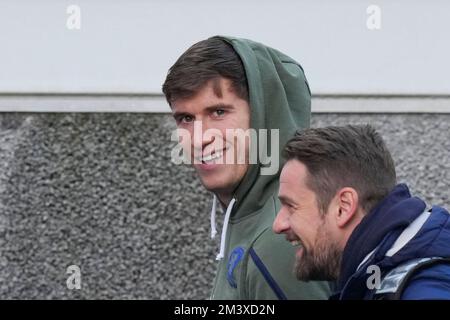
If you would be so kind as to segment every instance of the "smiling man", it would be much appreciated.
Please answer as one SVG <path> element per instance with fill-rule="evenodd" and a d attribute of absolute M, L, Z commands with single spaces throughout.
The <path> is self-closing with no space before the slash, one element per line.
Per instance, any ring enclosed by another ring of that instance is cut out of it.
<path fill-rule="evenodd" d="M 237 157 L 241 149 L 244 156 L 248 154 L 249 145 L 244 143 L 233 134 L 230 140 L 230 132 L 235 129 L 241 129 L 243 133 L 250 128 L 250 109 L 247 101 L 235 94 L 231 80 L 224 78 L 218 78 L 209 81 L 193 96 L 189 98 L 178 98 L 172 105 L 173 115 L 179 129 L 184 129 L 188 134 L 187 145 L 184 145 L 184 150 L 187 150 L 191 161 L 206 189 L 215 193 L 222 203 L 230 203 L 233 191 L 242 179 L 248 169 L 248 161 L 238 161 Z"/>
<path fill-rule="evenodd" d="M 216 299 L 323 299 L 329 297 L 328 283 L 316 282 L 297 282 L 292 272 L 294 263 L 293 254 L 294 248 L 270 229 L 279 207 L 277 197 L 279 170 L 277 160 L 274 171 L 266 171 L 269 158 L 278 159 L 281 147 L 297 129 L 308 127 L 310 118 L 310 91 L 301 66 L 291 58 L 276 50 L 249 40 L 224 37 L 213 37 L 195 44 L 184 53 L 170 69 L 163 87 L 163 91 L 171 108 L 179 130 L 185 133 L 180 139 L 180 143 L 186 151 L 204 187 L 214 195 L 211 216 L 212 237 L 215 233 L 216 201 L 226 211 L 221 236 L 220 249 L 217 256 L 218 268 L 211 298 Z"/>
<path fill-rule="evenodd" d="M 444 208 L 434 206 L 430 210 L 423 201 L 410 195 L 408 188 L 405 184 L 396 184 L 396 175 L 393 160 L 380 135 L 371 126 L 345 126 L 300 130 L 287 144 L 284 151 L 288 161 L 281 172 L 279 195 L 282 206 L 272 227 L 276 233 L 284 233 L 288 241 L 296 247 L 296 275 L 299 280 L 338 280 L 336 292 L 332 299 L 450 299 L 450 215 Z"/>

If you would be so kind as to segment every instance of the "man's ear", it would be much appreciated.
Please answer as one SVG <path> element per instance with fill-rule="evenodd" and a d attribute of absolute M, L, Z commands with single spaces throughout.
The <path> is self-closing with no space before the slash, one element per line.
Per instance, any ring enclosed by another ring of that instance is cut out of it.
<path fill-rule="evenodd" d="M 335 200 L 336 200 L 336 223 L 338 227 L 343 228 L 347 226 L 351 222 L 358 212 L 359 203 L 359 199 L 358 194 L 354 188 L 346 187 L 341 189 L 337 192 Z"/>

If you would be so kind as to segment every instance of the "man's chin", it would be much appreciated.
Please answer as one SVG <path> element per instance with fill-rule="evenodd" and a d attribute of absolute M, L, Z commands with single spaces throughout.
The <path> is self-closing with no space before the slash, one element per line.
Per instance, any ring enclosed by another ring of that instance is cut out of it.
<path fill-rule="evenodd" d="M 318 274 L 313 273 L 311 274 L 300 274 L 297 272 L 296 271 L 296 276 L 297 280 L 306 282 L 311 281 L 337 281 L 337 278 L 333 276 L 320 274 L 316 273 Z"/>
<path fill-rule="evenodd" d="M 336 281 L 337 279 L 336 277 L 330 274 L 323 273 L 322 270 L 315 269 L 311 269 L 305 270 L 301 268 L 296 268 L 295 273 L 296 277 L 298 280 L 307 282 L 310 281 Z"/>
<path fill-rule="evenodd" d="M 200 180 L 205 189 L 209 191 L 210 192 L 218 194 L 223 192 L 223 190 L 227 190 L 226 185 L 225 186 L 223 180 L 221 181 L 218 179 L 204 179 L 200 178 Z"/>
<path fill-rule="evenodd" d="M 295 274 L 297 279 L 301 281 L 337 281 L 337 276 L 336 271 L 338 267 L 334 261 L 330 261 L 329 263 L 322 264 L 318 264 L 316 260 L 307 253 L 303 252 L 301 256 L 296 258 L 295 267 Z"/>

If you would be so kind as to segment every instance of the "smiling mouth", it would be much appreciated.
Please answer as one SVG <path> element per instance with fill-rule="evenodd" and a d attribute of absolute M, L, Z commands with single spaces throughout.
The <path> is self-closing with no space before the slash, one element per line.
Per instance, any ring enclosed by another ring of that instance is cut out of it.
<path fill-rule="evenodd" d="M 299 247 L 303 247 L 303 243 L 300 238 L 296 237 L 288 236 L 286 236 L 286 240 L 291 243 L 292 246 L 297 248 Z"/>
<path fill-rule="evenodd" d="M 213 164 L 215 160 L 220 159 L 224 154 L 224 153 L 227 149 L 224 150 L 216 151 L 206 156 L 203 156 L 196 159 L 204 164 Z"/>
<path fill-rule="evenodd" d="M 302 246 L 302 242 L 299 240 L 293 240 L 289 242 L 291 243 L 291 245 L 295 247 Z"/>

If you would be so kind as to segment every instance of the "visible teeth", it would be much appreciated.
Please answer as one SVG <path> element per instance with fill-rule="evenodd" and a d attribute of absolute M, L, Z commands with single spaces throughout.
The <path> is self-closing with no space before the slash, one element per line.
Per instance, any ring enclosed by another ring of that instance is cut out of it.
<path fill-rule="evenodd" d="M 300 246 L 301 245 L 301 241 L 299 240 L 293 240 L 295 241 L 290 241 L 293 246 Z"/>
<path fill-rule="evenodd" d="M 220 158 L 222 156 L 223 152 L 216 152 L 218 153 L 211 154 L 202 158 L 203 161 L 210 161 Z"/>

